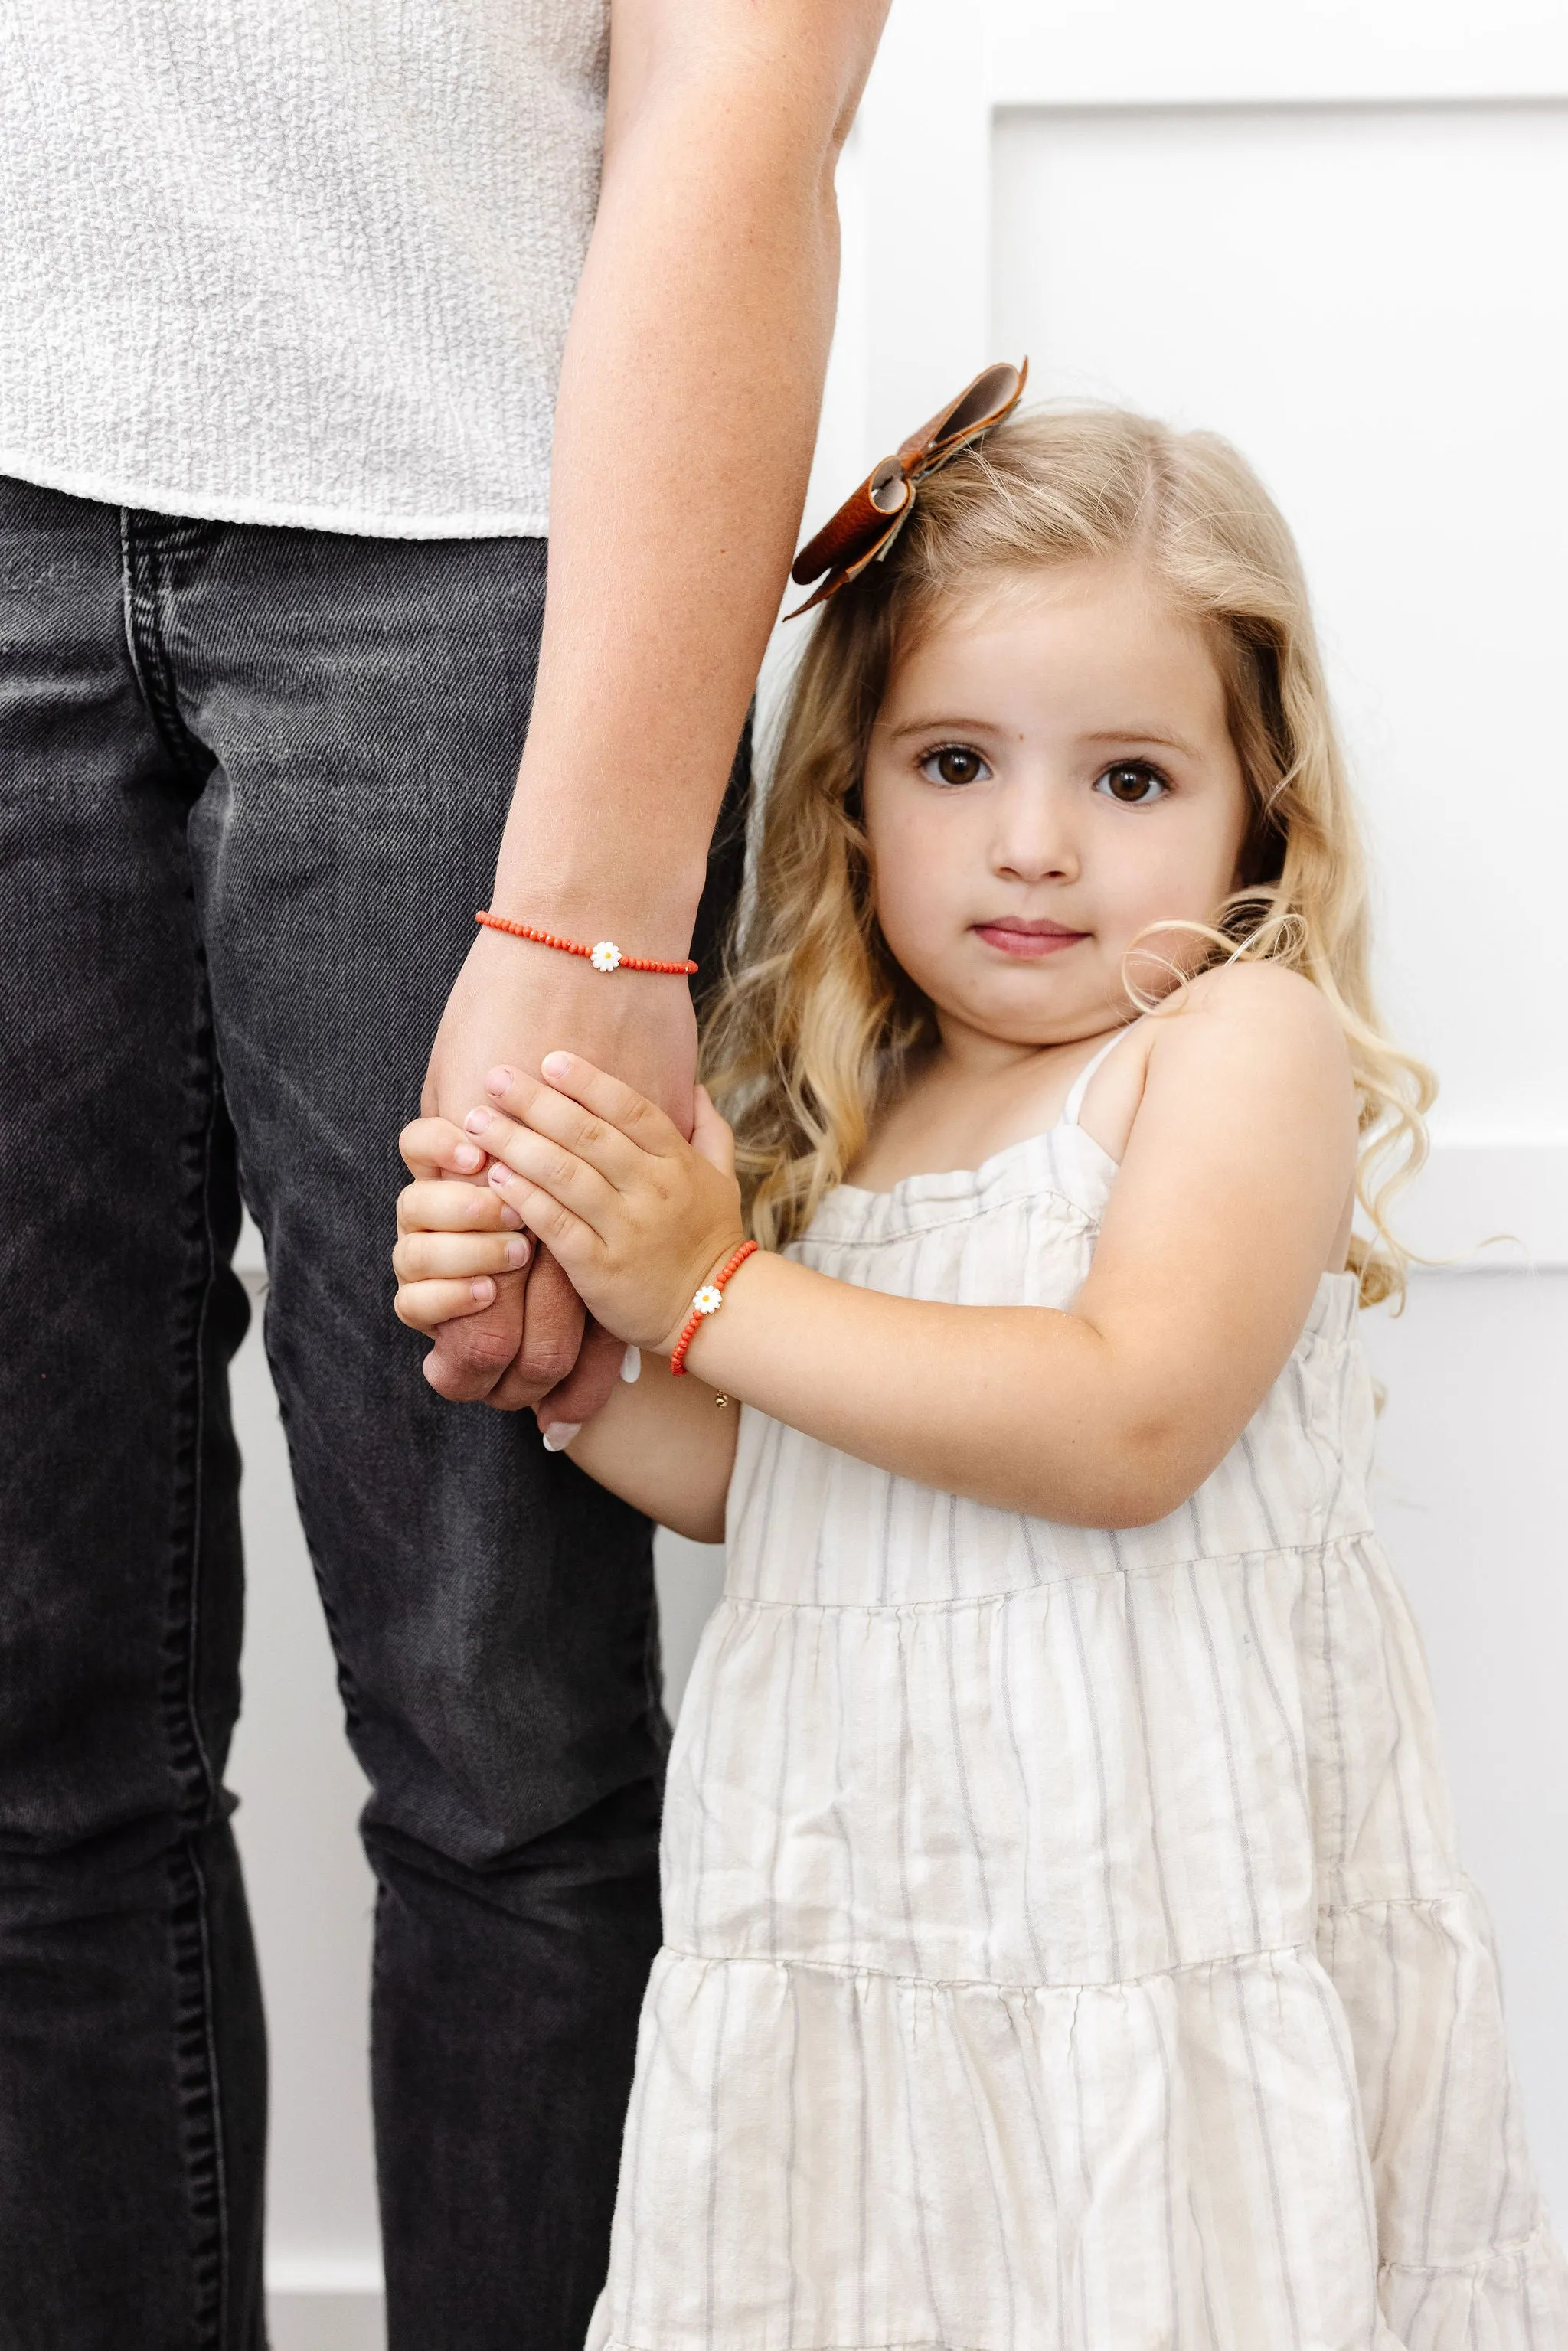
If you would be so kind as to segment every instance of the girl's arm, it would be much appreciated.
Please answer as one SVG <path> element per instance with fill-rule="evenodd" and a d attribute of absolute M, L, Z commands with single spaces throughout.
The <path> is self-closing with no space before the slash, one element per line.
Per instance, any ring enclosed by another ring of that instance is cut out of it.
<path fill-rule="evenodd" d="M 574 1433 L 565 1447 L 572 1460 L 602 1485 L 661 1525 L 698 1542 L 717 1543 L 724 1539 L 726 1501 L 735 1455 L 738 1405 L 719 1406 L 715 1389 L 698 1376 L 673 1377 L 664 1356 L 644 1353 L 636 1384 L 619 1386 L 606 1405 Z"/>
<path fill-rule="evenodd" d="M 1144 1092 L 1086 1280 L 1069 1311 L 925 1304 L 854 1290 L 776 1258 L 752 1259 L 734 1278 L 732 1301 L 698 1333 L 689 1354 L 704 1377 L 834 1446 L 927 1485 L 1057 1520 L 1103 1527 L 1146 1524 L 1180 1507 L 1229 1451 L 1290 1357 L 1324 1270 L 1340 1268 L 1356 1162 L 1356 1104 L 1343 1031 L 1312 984 L 1281 968 L 1250 965 L 1195 983 L 1191 1005 L 1155 1022 Z"/>
<path fill-rule="evenodd" d="M 1089 1277 L 1070 1311 L 928 1304 L 865 1292 L 773 1256 L 755 1256 L 733 1277 L 723 1308 L 699 1329 L 689 1359 L 702 1379 L 832 1445 L 922 1483 L 1029 1513 L 1101 1527 L 1146 1523 L 1177 1507 L 1224 1458 L 1287 1360 L 1342 1228 L 1355 1162 L 1355 1102 L 1343 1040 L 1330 1008 L 1307 981 L 1271 966 L 1239 966 L 1196 981 L 1186 1005 L 1155 1022 L 1144 1092 Z M 597 1316 L 621 1335 L 668 1352 L 697 1285 L 741 1237 L 734 1181 L 691 1149 L 653 1108 L 571 1056 L 549 1056 L 545 1086 L 517 1082 L 482 1134 L 493 1186 L 566 1265 Z"/>

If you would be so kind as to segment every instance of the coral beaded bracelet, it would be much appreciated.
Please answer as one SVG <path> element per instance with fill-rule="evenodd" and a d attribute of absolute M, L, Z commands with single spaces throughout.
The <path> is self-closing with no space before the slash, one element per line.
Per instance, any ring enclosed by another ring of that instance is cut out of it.
<path fill-rule="evenodd" d="M 722 1305 L 724 1289 L 739 1266 L 759 1249 L 758 1242 L 747 1239 L 735 1251 L 710 1280 L 695 1292 L 688 1316 L 681 1331 L 670 1360 L 672 1376 L 685 1375 L 685 1356 L 695 1332 L 704 1320 L 716 1312 Z"/>
<path fill-rule="evenodd" d="M 595 969 L 607 975 L 622 968 L 648 973 L 691 977 L 699 967 L 694 960 L 667 961 L 638 957 L 625 954 L 613 941 L 602 940 L 591 946 L 534 926 L 507 918 L 487 910 L 479 910 L 475 918 L 477 924 L 588 959 Z"/>

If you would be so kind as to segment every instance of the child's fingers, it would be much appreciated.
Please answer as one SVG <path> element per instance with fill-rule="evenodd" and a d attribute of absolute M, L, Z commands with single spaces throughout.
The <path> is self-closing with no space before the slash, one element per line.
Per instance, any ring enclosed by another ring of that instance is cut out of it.
<path fill-rule="evenodd" d="M 509 1109 L 481 1107 L 468 1113 L 465 1123 L 473 1138 L 492 1156 L 507 1156 L 509 1138 L 521 1134 L 534 1134 L 548 1144 L 558 1144 L 615 1188 L 624 1190 L 646 1158 L 624 1135 L 553 1089 L 528 1080 L 517 1085 L 508 1092 Z"/>
<path fill-rule="evenodd" d="M 481 1312 L 496 1302 L 497 1282 L 489 1276 L 463 1280 L 430 1280 L 402 1283 L 394 1295 L 393 1310 L 402 1322 L 428 1335 L 434 1335 L 443 1324 Z"/>
<path fill-rule="evenodd" d="M 616 1130 L 642 1150 L 661 1156 L 682 1146 L 685 1139 L 671 1120 L 653 1103 L 628 1085 L 571 1052 L 557 1051 L 547 1054 L 541 1066 L 547 1084 Z M 486 1092 L 511 1109 L 513 1091 L 519 1091 L 517 1071 L 496 1070 L 486 1078 Z M 516 1115 L 526 1115 L 530 1096 L 521 1095 Z"/>
<path fill-rule="evenodd" d="M 486 1154 L 464 1131 L 446 1119 L 428 1115 L 408 1123 L 400 1134 L 398 1149 L 415 1179 L 435 1176 L 444 1174 L 472 1176 L 482 1168 Z"/>
<path fill-rule="evenodd" d="M 530 1131 L 562 1144 L 619 1188 L 626 1188 L 647 1160 L 647 1153 L 622 1131 L 556 1088 L 530 1082 L 527 1102 L 512 1114 Z M 491 1149 L 489 1122 L 501 1115 L 499 1107 L 495 1111 L 481 1109 L 470 1113 L 465 1124 L 474 1140 Z"/>
<path fill-rule="evenodd" d="M 569 1275 L 600 1262 L 603 1245 L 596 1229 L 564 1202 L 514 1171 L 497 1157 L 488 1171 L 487 1183 L 516 1209 L 530 1232 L 544 1244 Z"/>
<path fill-rule="evenodd" d="M 530 1237 L 521 1232 L 447 1232 L 424 1229 L 403 1232 L 393 1249 L 392 1262 L 401 1284 L 437 1280 L 469 1279 L 488 1274 L 519 1271 L 528 1263 L 533 1246 Z"/>
<path fill-rule="evenodd" d="M 491 1189 L 465 1179 L 425 1179 L 406 1185 L 397 1199 L 397 1221 L 400 1233 L 424 1230 L 460 1232 L 493 1232 L 503 1228 L 517 1231 L 521 1221 Z"/>
<path fill-rule="evenodd" d="M 498 1177 L 507 1170 L 549 1195 L 601 1233 L 615 1207 L 617 1194 L 613 1186 L 596 1169 L 562 1144 L 497 1112 L 487 1113 L 484 1140 L 492 1162 L 486 1179 L 529 1221 L 525 1205 Z"/>
<path fill-rule="evenodd" d="M 732 1179 L 735 1175 L 736 1148 L 733 1131 L 716 1109 L 706 1087 L 699 1084 L 695 1092 L 695 1115 L 692 1146 L 701 1156 Z"/>

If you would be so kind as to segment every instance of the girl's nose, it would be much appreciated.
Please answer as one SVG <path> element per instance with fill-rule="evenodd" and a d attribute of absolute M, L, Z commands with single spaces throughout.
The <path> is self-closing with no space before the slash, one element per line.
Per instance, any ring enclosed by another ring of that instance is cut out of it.
<path fill-rule="evenodd" d="M 992 850 L 993 870 L 1001 877 L 1031 883 L 1046 880 L 1073 880 L 1079 876 L 1079 854 L 1068 810 L 1058 794 L 1042 782 L 1021 783 L 998 799 L 998 825 Z"/>

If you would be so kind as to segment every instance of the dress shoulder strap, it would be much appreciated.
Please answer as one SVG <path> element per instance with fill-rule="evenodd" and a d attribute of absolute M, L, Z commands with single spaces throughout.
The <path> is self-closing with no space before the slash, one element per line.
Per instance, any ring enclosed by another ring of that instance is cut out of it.
<path fill-rule="evenodd" d="M 1089 1085 L 1101 1066 L 1128 1034 L 1140 1024 L 1145 1016 L 1140 1016 L 1116 1030 L 1091 1058 L 1076 1077 L 1062 1109 L 1058 1124 L 1066 1127 L 1076 1127 L 1079 1123 L 1081 1111 Z"/>

